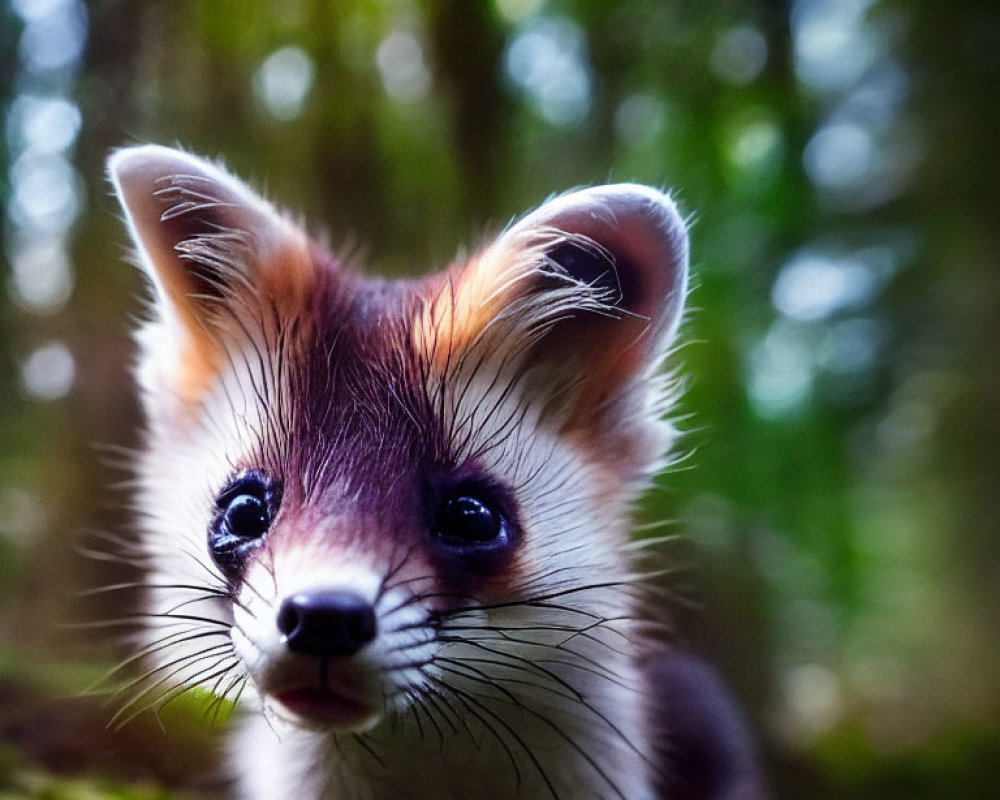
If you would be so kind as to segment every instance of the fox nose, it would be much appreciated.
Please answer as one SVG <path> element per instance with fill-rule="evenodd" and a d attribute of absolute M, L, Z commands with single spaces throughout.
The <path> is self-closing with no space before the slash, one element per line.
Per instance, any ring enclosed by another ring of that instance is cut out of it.
<path fill-rule="evenodd" d="M 351 592 L 338 590 L 323 590 L 298 593 L 287 598 L 281 603 L 276 622 L 290 650 L 303 654 L 326 656 L 349 656 L 355 654 L 376 638 L 377 622 L 373 606 L 365 599 Z"/>

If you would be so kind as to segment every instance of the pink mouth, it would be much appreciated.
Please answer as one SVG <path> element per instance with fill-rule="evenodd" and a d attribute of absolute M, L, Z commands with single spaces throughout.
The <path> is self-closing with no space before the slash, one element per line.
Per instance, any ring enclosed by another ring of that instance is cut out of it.
<path fill-rule="evenodd" d="M 300 687 L 276 693 L 272 696 L 291 713 L 317 726 L 348 729 L 355 727 L 366 721 L 373 715 L 374 709 L 368 704 L 326 688 Z"/>

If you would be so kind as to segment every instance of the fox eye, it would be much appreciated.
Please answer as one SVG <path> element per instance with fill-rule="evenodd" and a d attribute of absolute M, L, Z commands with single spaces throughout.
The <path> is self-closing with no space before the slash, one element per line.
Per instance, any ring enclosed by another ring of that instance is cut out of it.
<path fill-rule="evenodd" d="M 456 493 L 445 498 L 439 510 L 435 534 L 442 539 L 458 544 L 474 544 L 491 542 L 501 535 L 503 528 L 503 519 L 499 511 L 489 503 L 472 494 Z"/>
<path fill-rule="evenodd" d="M 432 551 L 445 567 L 446 572 L 457 580 L 492 576 L 503 570 L 515 553 L 521 537 L 516 514 L 517 506 L 512 494 L 501 484 L 487 477 L 466 475 L 463 479 L 445 478 L 440 489 L 430 491 L 428 528 L 431 535 Z"/>
<path fill-rule="evenodd" d="M 229 535 L 247 539 L 258 538 L 266 532 L 270 524 L 270 516 L 266 498 L 257 493 L 244 492 L 237 495 L 228 501 L 222 516 L 221 525 Z"/>
<path fill-rule="evenodd" d="M 240 476 L 229 484 L 217 497 L 215 512 L 209 530 L 208 540 L 210 555 L 226 576 L 231 579 L 238 577 L 246 558 L 271 526 L 278 499 L 278 491 L 273 481 L 263 474 L 252 472 Z"/>

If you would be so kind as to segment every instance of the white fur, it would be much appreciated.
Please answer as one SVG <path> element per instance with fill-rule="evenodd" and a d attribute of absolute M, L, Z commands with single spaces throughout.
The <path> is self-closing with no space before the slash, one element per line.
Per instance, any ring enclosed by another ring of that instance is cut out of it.
<path fill-rule="evenodd" d="M 232 750 L 243 797 L 252 798 L 312 798 L 308 786 L 322 787 L 316 797 L 386 800 L 420 797 L 493 800 L 550 796 L 548 785 L 516 739 L 527 741 L 558 798 L 582 798 L 592 786 L 593 797 L 638 800 L 651 796 L 646 777 L 648 768 L 635 744 L 644 740 L 634 655 L 633 596 L 627 588 L 631 569 L 619 546 L 625 538 L 623 506 L 596 506 L 590 488 L 600 478 L 593 463 L 546 426 L 536 426 L 538 409 L 530 410 L 512 431 L 496 431 L 493 425 L 516 416 L 513 405 L 524 402 L 516 393 L 499 405 L 490 405 L 488 371 L 474 379 L 452 414 L 479 431 L 470 446 L 501 436 L 483 458 L 491 473 L 518 490 L 525 544 L 522 556 L 524 592 L 535 595 L 568 592 L 552 602 L 574 611 L 518 606 L 465 614 L 461 622 L 509 631 L 483 634 L 486 645 L 501 651 L 488 666 L 478 645 L 435 642 L 432 629 L 419 627 L 427 615 L 420 604 L 403 606 L 405 587 L 384 596 L 378 607 L 380 637 L 357 657 L 361 671 L 374 676 L 385 699 L 381 719 L 370 720 L 362 747 L 348 734 L 330 735 L 297 728 L 267 701 L 266 688 L 309 666 L 285 651 L 274 622 L 281 599 L 310 586 L 350 588 L 369 598 L 393 563 L 375 563 L 370 553 L 340 553 L 326 546 L 274 554 L 250 570 L 235 613 L 213 601 L 196 604 L 198 613 L 212 614 L 231 627 L 235 650 L 254 690 L 243 693 L 246 701 L 263 704 L 266 715 L 246 715 Z M 204 584 L 215 568 L 203 553 L 212 500 L 209 488 L 223 484 L 230 469 L 254 448 L 246 438 L 260 412 L 232 406 L 234 396 L 246 399 L 250 367 L 246 376 L 229 375 L 206 402 L 205 417 L 213 422 L 184 428 L 153 426 L 150 454 L 143 460 L 141 506 L 158 512 L 146 520 L 144 543 L 156 568 L 151 584 Z M 447 676 L 458 691 L 472 693 L 487 726 L 445 692 L 441 708 L 412 712 L 408 693 L 428 682 L 418 670 L 394 670 L 392 653 L 408 646 L 408 659 L 434 657 L 473 665 L 466 675 Z M 155 612 L 168 611 L 191 599 L 185 592 L 152 590 Z M 503 692 L 484 685 L 479 673 L 484 669 L 496 683 L 509 686 L 531 713 L 517 709 Z M 197 661 L 174 677 L 194 681 L 210 659 Z M 574 585 L 621 582 L 624 587 L 572 592 Z M 184 651 L 179 644 L 157 654 L 165 662 L 179 660 Z M 562 630 L 533 630 L 548 625 L 581 629 L 576 637 Z M 166 620 L 169 629 L 194 630 L 196 626 Z"/>

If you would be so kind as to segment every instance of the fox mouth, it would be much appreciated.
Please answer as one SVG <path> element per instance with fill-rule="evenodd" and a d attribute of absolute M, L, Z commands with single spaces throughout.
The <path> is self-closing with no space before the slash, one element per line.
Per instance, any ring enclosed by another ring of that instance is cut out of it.
<path fill-rule="evenodd" d="M 361 697 L 359 693 L 349 691 L 340 687 L 334 688 L 325 685 L 290 687 L 270 695 L 282 708 L 307 726 L 328 729 L 356 730 L 368 727 L 376 715 L 376 710 L 373 703 Z"/>
<path fill-rule="evenodd" d="M 325 730 L 365 730 L 375 723 L 379 715 L 380 704 L 378 700 L 380 694 L 371 682 L 370 675 L 357 664 L 348 664 L 324 657 L 309 665 L 299 664 L 292 668 L 286 664 L 282 675 L 272 673 L 266 685 L 261 687 L 279 716 L 294 725 Z"/>

